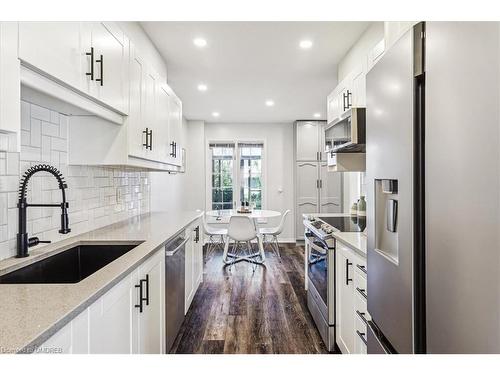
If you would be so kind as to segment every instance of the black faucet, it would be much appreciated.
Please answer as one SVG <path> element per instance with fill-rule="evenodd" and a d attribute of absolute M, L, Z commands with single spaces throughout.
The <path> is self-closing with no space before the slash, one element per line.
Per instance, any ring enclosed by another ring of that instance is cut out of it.
<path fill-rule="evenodd" d="M 68 215 L 67 210 L 69 206 L 66 200 L 65 190 L 67 186 L 61 173 L 59 170 L 52 166 L 43 164 L 39 164 L 28 169 L 24 174 L 20 181 L 18 206 L 19 212 L 19 231 L 17 235 L 17 257 L 19 258 L 28 256 L 28 248 L 39 243 L 47 243 L 51 241 L 41 241 L 36 237 L 28 238 L 28 234 L 26 229 L 27 213 L 27 207 L 61 207 L 61 228 L 58 233 L 66 234 L 70 232 Z M 57 180 L 62 193 L 62 202 L 59 204 L 37 204 L 27 203 L 26 194 L 27 186 L 30 178 L 37 172 L 47 172 L 53 175 Z"/>

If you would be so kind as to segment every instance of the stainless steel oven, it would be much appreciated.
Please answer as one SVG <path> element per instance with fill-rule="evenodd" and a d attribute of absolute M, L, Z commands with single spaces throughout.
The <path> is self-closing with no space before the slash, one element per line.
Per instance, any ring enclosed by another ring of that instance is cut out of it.
<path fill-rule="evenodd" d="M 335 248 L 308 230 L 305 237 L 307 258 L 307 299 L 308 307 L 319 331 L 322 338 L 329 351 L 333 351 L 335 347 Z M 328 242 L 334 243 L 332 240 Z"/>

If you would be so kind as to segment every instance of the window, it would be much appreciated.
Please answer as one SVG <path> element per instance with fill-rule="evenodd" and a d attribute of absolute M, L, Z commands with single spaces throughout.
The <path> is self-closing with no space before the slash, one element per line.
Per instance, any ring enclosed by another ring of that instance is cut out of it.
<path fill-rule="evenodd" d="M 251 206 L 257 209 L 263 209 L 263 152 L 264 148 L 262 142 L 211 142 L 209 145 L 209 158 L 210 164 L 206 166 L 210 169 L 206 176 L 210 179 L 210 183 L 207 179 L 208 188 L 208 201 L 210 209 L 216 210 L 221 209 L 231 209 L 239 207 L 241 202 L 249 202 Z"/>
<path fill-rule="evenodd" d="M 210 148 L 212 156 L 211 160 L 212 168 L 211 174 L 212 178 L 212 200 L 212 209 L 229 209 L 233 208 L 233 176 L 234 144 L 211 144 Z"/>
<path fill-rule="evenodd" d="M 239 143 L 238 147 L 240 151 L 240 202 L 250 202 L 251 206 L 257 209 L 262 209 L 262 154 L 263 144 Z"/>

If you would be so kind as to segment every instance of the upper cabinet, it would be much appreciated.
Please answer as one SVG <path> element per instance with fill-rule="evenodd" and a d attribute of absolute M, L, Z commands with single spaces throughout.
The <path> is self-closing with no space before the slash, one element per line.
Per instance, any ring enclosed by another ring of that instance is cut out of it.
<path fill-rule="evenodd" d="M 295 143 L 296 141 L 296 161 L 321 161 L 323 156 L 322 155 L 325 148 L 323 138 L 324 140 L 324 129 L 323 127 L 324 121 L 298 121 L 296 124 Z"/>
<path fill-rule="evenodd" d="M 95 22 L 90 23 L 72 22 L 19 22 L 19 59 L 27 66 L 63 84 L 79 91 L 104 104 L 113 110 L 121 114 L 127 114 L 128 102 L 127 84 L 128 80 L 128 42 L 126 37 L 115 23 Z"/>

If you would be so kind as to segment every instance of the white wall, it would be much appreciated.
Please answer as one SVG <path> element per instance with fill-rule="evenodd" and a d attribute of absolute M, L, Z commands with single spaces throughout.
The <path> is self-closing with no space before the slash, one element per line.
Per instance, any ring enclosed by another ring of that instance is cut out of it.
<path fill-rule="evenodd" d="M 344 78 L 357 66 L 361 63 L 362 59 L 366 59 L 368 52 L 372 50 L 374 46 L 384 38 L 384 22 L 373 22 L 361 36 L 358 40 L 349 50 L 339 63 L 338 66 L 338 80 L 339 82 Z"/>
<path fill-rule="evenodd" d="M 292 210 L 292 213 L 287 220 L 281 240 L 294 241 L 294 222 L 293 218 L 294 200 L 294 192 L 293 169 L 294 164 L 293 135 L 293 124 L 289 123 L 229 124 L 223 123 L 211 123 L 205 125 L 205 137 L 206 141 L 227 140 L 263 140 L 265 144 L 265 158 L 264 162 L 266 169 L 264 178 L 265 187 L 264 208 L 283 212 L 288 209 Z M 279 219 L 274 219 L 269 221 L 268 225 L 276 225 Z M 205 142 L 205 155 L 207 146 Z"/>

